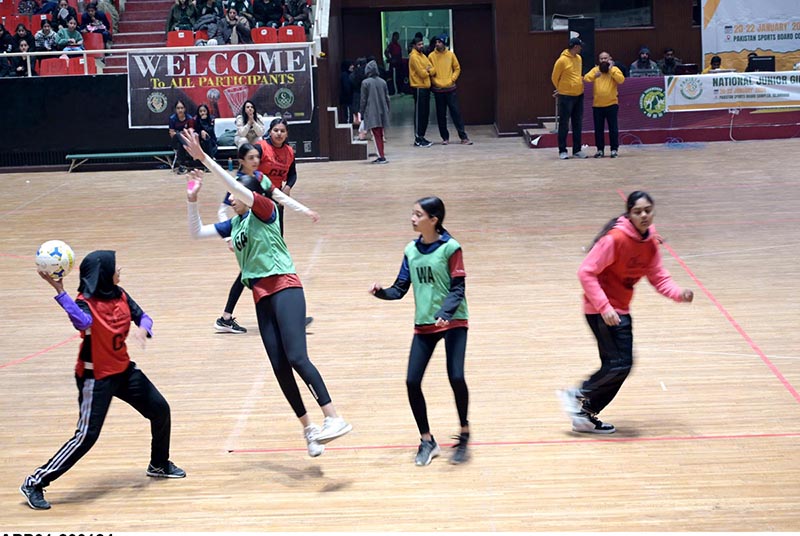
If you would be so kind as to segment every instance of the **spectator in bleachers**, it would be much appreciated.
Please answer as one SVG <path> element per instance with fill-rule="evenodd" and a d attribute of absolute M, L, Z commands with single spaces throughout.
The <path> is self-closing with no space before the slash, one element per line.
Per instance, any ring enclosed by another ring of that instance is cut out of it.
<path fill-rule="evenodd" d="M 284 15 L 284 8 L 282 0 L 255 0 L 254 7 L 254 17 L 257 27 L 269 27 L 278 28 L 281 24 L 281 19 Z"/>
<path fill-rule="evenodd" d="M 208 105 L 204 104 L 200 104 L 197 109 L 197 112 L 194 119 L 194 128 L 200 138 L 200 143 L 205 153 L 214 158 L 217 152 L 218 146 L 215 131 L 215 118 L 210 112 Z"/>
<path fill-rule="evenodd" d="M 246 100 L 239 115 L 235 118 L 235 124 L 237 128 L 237 132 L 234 141 L 237 148 L 246 143 L 254 143 L 263 137 L 266 132 L 266 128 L 263 117 L 258 113 L 255 104 L 250 100 Z"/>
<path fill-rule="evenodd" d="M 103 12 L 98 11 L 96 3 L 92 2 L 87 5 L 86 10 L 82 15 L 81 25 L 80 29 L 82 33 L 98 33 L 102 34 L 104 43 L 106 48 L 110 48 L 111 35 L 108 30 L 110 27 L 110 22 Z"/>
<path fill-rule="evenodd" d="M 251 0 L 225 0 L 225 6 L 226 10 L 232 8 L 236 9 L 238 16 L 247 19 L 249 29 L 255 27 L 255 22 L 253 16 L 253 4 Z"/>
<path fill-rule="evenodd" d="M 213 34 L 209 28 L 209 45 L 240 44 L 252 44 L 252 40 L 249 22 L 247 18 L 239 14 L 235 7 L 228 7 L 226 13 L 226 17 L 218 20 Z"/>
<path fill-rule="evenodd" d="M 712 70 L 716 70 L 721 68 L 721 60 L 720 56 L 714 55 L 710 61 L 710 65 L 703 70 L 701 74 L 709 74 Z"/>
<path fill-rule="evenodd" d="M 33 51 L 35 48 L 35 38 L 23 23 L 19 23 L 16 28 L 16 32 L 14 36 L 14 49 L 19 50 L 21 41 L 27 42 L 29 50 Z"/>
<path fill-rule="evenodd" d="M 186 128 L 194 128 L 194 121 L 191 115 L 186 112 L 186 107 L 183 101 L 177 100 L 174 107 L 175 112 L 169 118 L 169 135 L 171 139 L 170 145 L 176 152 L 176 164 L 178 165 L 177 174 L 183 174 L 187 172 L 187 168 L 193 161 L 184 147 L 182 137 L 178 134 Z"/>
<path fill-rule="evenodd" d="M 3 24 L 0 24 L 0 53 L 8 52 L 12 51 L 14 47 L 14 43 L 13 36 L 8 32 Z"/>
<path fill-rule="evenodd" d="M 198 18 L 197 22 L 199 22 L 202 17 L 208 15 L 212 15 L 216 18 L 224 18 L 224 9 L 220 0 L 202 0 L 196 4 Z M 195 30 L 199 29 L 195 25 Z"/>
<path fill-rule="evenodd" d="M 58 31 L 62 28 L 66 28 L 69 18 L 73 17 L 78 21 L 78 15 L 75 9 L 69 5 L 67 0 L 59 0 L 58 7 L 51 20 L 54 30 Z"/>
<path fill-rule="evenodd" d="M 28 56 L 17 56 L 12 58 L 12 63 L 16 77 L 27 77 L 29 73 L 28 68 Z M 21 40 L 19 43 L 19 48 L 14 51 L 16 52 L 27 53 L 31 48 L 26 40 Z M 36 76 L 37 74 L 34 69 L 34 63 L 35 61 L 32 57 L 30 61 L 31 76 Z"/>
<path fill-rule="evenodd" d="M 675 71 L 677 66 L 682 65 L 682 62 L 679 58 L 675 57 L 674 48 L 669 47 L 664 50 L 664 57 L 658 63 L 659 68 L 664 75 L 675 75 Z"/>
<path fill-rule="evenodd" d="M 57 45 L 60 50 L 71 51 L 83 50 L 83 39 L 80 32 L 77 29 L 77 19 L 74 17 L 70 17 L 67 22 L 67 26 L 59 29 L 57 35 Z"/>
<path fill-rule="evenodd" d="M 109 30 L 113 29 L 113 32 L 118 32 L 119 13 L 113 3 L 109 0 L 96 0 L 97 8 L 98 11 L 104 13 L 109 20 L 111 24 Z"/>
<path fill-rule="evenodd" d="M 659 69 L 658 64 L 654 61 L 650 59 L 650 49 L 644 46 L 640 48 L 639 54 L 639 58 L 630 65 L 630 73 L 632 77 L 635 73 L 635 71 L 654 71 Z"/>
<path fill-rule="evenodd" d="M 40 8 L 39 4 L 34 0 L 20 0 L 18 6 L 17 13 L 25 15 L 32 15 L 38 12 Z"/>
<path fill-rule="evenodd" d="M 189 0 L 175 0 L 175 3 L 172 7 L 167 20 L 166 29 L 166 33 L 176 30 L 192 30 L 197 19 L 197 11 L 195 5 Z"/>
<path fill-rule="evenodd" d="M 293 25 L 304 27 L 307 31 L 312 24 L 311 11 L 306 1 L 307 0 L 285 0 L 284 26 Z"/>
<path fill-rule="evenodd" d="M 53 51 L 58 50 L 57 41 L 57 34 L 52 29 L 51 23 L 47 19 L 43 19 L 41 25 L 41 29 L 34 35 L 35 43 L 35 51 Z"/>
<path fill-rule="evenodd" d="M 0 78 L 14 77 L 15 75 L 11 59 L 4 54 L 0 54 Z"/>

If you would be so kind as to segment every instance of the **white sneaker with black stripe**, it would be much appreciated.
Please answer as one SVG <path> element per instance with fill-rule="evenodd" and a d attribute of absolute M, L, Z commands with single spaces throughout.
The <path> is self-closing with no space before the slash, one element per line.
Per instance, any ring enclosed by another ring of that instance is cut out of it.
<path fill-rule="evenodd" d="M 226 320 L 224 317 L 219 317 L 215 322 L 215 331 L 223 333 L 229 333 L 242 334 L 247 332 L 247 329 L 239 325 L 236 321 L 234 317 Z"/>

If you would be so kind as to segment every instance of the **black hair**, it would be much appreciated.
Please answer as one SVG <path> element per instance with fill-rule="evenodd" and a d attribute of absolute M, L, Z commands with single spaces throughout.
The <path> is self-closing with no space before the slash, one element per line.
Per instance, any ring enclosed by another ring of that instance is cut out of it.
<path fill-rule="evenodd" d="M 429 196 L 417 200 L 417 204 L 419 204 L 423 211 L 427 213 L 429 217 L 437 217 L 436 231 L 440 234 L 447 232 L 443 225 L 445 217 L 445 206 L 443 202 L 440 198 L 433 196 Z"/>
<path fill-rule="evenodd" d="M 197 108 L 196 113 L 195 115 L 199 117 L 199 112 L 201 108 L 205 108 L 209 119 L 212 117 L 211 112 L 209 106 L 205 103 L 201 103 Z"/>
<path fill-rule="evenodd" d="M 721 65 L 721 57 L 716 55 L 713 55 L 710 61 L 711 64 L 716 63 L 720 63 Z"/>
<path fill-rule="evenodd" d="M 258 121 L 258 115 L 257 108 L 254 102 L 248 99 L 243 103 L 240 114 L 244 122 L 247 122 L 247 117 L 245 109 L 248 103 L 252 105 L 253 109 L 253 116 L 254 120 Z"/>
<path fill-rule="evenodd" d="M 286 128 L 288 133 L 288 124 L 286 120 L 282 117 L 275 117 L 270 123 L 267 132 L 270 132 L 275 126 L 279 124 L 283 124 Z"/>
<path fill-rule="evenodd" d="M 248 152 L 255 149 L 259 155 L 259 159 L 263 154 L 260 145 L 255 145 L 248 143 L 244 143 L 239 147 L 237 151 L 237 156 L 239 160 L 244 159 Z"/>
<path fill-rule="evenodd" d="M 423 42 L 425 40 L 421 37 L 414 37 L 412 41 L 412 45 L 416 45 L 419 43 Z"/>
<path fill-rule="evenodd" d="M 640 199 L 644 198 L 650 203 L 654 205 L 655 204 L 653 198 L 646 192 L 637 190 L 630 193 L 626 201 L 626 211 L 619 216 L 624 216 L 629 215 L 632 209 Z M 604 236 L 615 226 L 619 215 L 609 220 L 601 230 L 595 237 L 587 250 L 587 252 Z"/>
<path fill-rule="evenodd" d="M 188 111 L 185 104 L 182 99 L 180 99 L 180 98 L 176 100 L 173 106 L 173 110 L 175 110 L 177 114 L 177 108 L 178 104 L 182 104 L 184 107 L 185 111 L 185 115 L 188 115 Z"/>
<path fill-rule="evenodd" d="M 40 29 L 42 29 L 46 23 L 52 30 L 52 25 L 51 21 L 46 18 L 42 18 L 44 19 L 41 19 Z"/>

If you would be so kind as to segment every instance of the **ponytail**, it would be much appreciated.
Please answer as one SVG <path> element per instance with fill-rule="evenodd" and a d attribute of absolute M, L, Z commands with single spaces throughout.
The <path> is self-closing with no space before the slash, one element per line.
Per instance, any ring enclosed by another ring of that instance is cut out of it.
<path fill-rule="evenodd" d="M 646 192 L 636 190 L 638 191 L 631 192 L 627 198 L 626 203 L 626 212 L 608 221 L 598 234 L 594 238 L 591 244 L 586 250 L 587 253 L 593 248 L 595 244 L 613 228 L 615 227 L 617 221 L 620 216 L 628 216 L 638 200 L 644 198 L 652 204 L 655 204 L 651 196 Z"/>

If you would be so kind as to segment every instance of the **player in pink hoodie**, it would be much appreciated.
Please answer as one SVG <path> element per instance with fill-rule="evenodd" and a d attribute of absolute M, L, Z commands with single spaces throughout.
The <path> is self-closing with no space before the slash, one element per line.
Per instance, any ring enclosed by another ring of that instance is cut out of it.
<path fill-rule="evenodd" d="M 659 293 L 678 302 L 692 302 L 693 291 L 679 288 L 662 264 L 658 247 L 661 240 L 652 224 L 654 217 L 654 202 L 650 195 L 642 191 L 634 191 L 627 198 L 627 211 L 619 217 L 608 222 L 598 235 L 578 271 L 578 276 L 584 291 L 584 311 L 587 321 L 597 340 L 601 363 L 601 368 L 585 381 L 579 389 L 566 389 L 558 392 L 564 410 L 572 420 L 572 429 L 577 432 L 607 434 L 613 433 L 617 430 L 612 424 L 603 422 L 596 417 L 614 398 L 631 370 L 633 362 L 632 318 L 628 311 L 634 286 L 644 275 Z"/>

